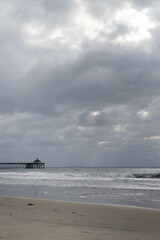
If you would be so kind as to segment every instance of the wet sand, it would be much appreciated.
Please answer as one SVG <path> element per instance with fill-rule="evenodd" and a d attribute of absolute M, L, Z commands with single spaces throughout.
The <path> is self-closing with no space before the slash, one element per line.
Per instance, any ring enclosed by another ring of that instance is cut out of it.
<path fill-rule="evenodd" d="M 58 201 L 11 197 L 0 197 L 0 239 L 9 240 L 66 240 L 80 240 L 84 239 L 89 240 L 144 240 L 152 240 L 150 239 L 159 240 L 160 238 L 160 210 L 139 208 L 104 205 L 80 203 L 63 202 Z"/>

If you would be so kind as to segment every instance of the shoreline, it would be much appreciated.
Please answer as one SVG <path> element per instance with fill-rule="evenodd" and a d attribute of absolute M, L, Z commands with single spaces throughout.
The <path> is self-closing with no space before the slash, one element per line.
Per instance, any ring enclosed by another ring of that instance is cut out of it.
<path fill-rule="evenodd" d="M 58 199 L 42 198 L 37 198 L 25 196 L 4 195 L 0 195 L 0 200 L 1 198 L 5 198 L 22 199 L 27 199 L 33 201 L 31 200 L 46 201 L 57 202 L 64 203 L 79 204 L 100 206 L 117 207 L 139 209 L 160 211 L 160 208 L 152 207 L 148 207 L 132 205 L 126 204 L 112 203 L 96 202 L 83 201 L 65 200 Z"/>
<path fill-rule="evenodd" d="M 25 198 L 32 199 L 57 201 L 79 203 L 101 205 L 107 205 L 125 207 L 125 206 L 138 208 L 151 209 L 160 210 L 160 205 L 156 203 L 155 204 L 150 202 L 139 202 L 128 200 L 112 199 L 104 199 L 106 200 L 100 199 L 97 202 L 95 199 L 89 198 L 85 198 L 75 197 L 72 195 L 70 196 L 66 194 L 55 191 L 55 190 L 50 194 L 49 195 L 42 191 L 40 193 L 39 189 L 36 189 L 28 188 L 33 190 L 30 192 L 28 192 L 26 188 L 22 189 L 21 188 L 17 190 L 17 194 L 15 196 L 15 188 L 13 189 L 13 193 L 11 188 L 8 189 L 8 193 L 7 190 L 6 185 L 3 186 L 5 186 L 5 190 L 3 192 L 3 187 L 2 189 L 0 184 L 1 195 L 0 196 L 18 198 Z"/>
<path fill-rule="evenodd" d="M 160 219 L 160 210 L 137 207 L 101 204 L 87 203 L 71 202 L 43 199 L 38 199 L 19 197 L 0 196 L 0 210 L 1 214 L 0 223 L 0 239 L 16 240 L 43 239 L 51 240 L 56 239 L 78 240 L 85 239 L 89 240 L 97 239 L 104 240 L 108 239 L 112 240 L 118 239 L 125 240 L 131 239 L 151 240 L 149 239 L 159 240 L 160 236 L 160 231 L 159 227 Z"/>

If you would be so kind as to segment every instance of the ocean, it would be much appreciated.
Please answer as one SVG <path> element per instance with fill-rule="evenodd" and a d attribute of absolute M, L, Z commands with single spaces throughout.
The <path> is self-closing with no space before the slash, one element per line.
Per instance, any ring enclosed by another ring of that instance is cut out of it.
<path fill-rule="evenodd" d="M 47 168 L 45 169 L 16 169 L 0 170 L 0 195 L 11 196 L 31 197 L 32 198 L 50 199 L 66 201 L 72 201 L 105 204 L 127 205 L 131 206 L 153 208 L 160 209 L 160 169 L 156 168 L 151 169 L 147 168 Z"/>

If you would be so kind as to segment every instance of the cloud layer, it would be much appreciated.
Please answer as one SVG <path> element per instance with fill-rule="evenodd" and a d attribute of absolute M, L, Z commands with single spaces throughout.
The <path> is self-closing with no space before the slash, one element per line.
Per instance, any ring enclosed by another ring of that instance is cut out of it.
<path fill-rule="evenodd" d="M 160 113 L 159 107 L 160 103 L 160 83 L 159 30 L 160 26 L 159 19 L 159 12 L 160 6 L 159 1 L 122 1 L 68 0 L 64 1 L 56 0 L 31 0 L 27 1 L 21 0 L 7 0 L 0 2 L 0 70 L 0 148 L 1 154 L 0 161 L 6 161 L 15 160 L 20 161 L 33 160 L 38 155 L 40 159 L 44 160 L 48 166 L 160 166 L 160 125 L 159 121 Z"/>

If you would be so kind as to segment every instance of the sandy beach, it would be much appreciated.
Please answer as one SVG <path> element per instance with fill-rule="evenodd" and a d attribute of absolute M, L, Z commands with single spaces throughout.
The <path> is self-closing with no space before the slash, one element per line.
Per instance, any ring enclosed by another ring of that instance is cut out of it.
<path fill-rule="evenodd" d="M 31 199 L 27 198 L 7 197 L 0 197 L 0 239 L 11 240 L 32 240 L 54 240 L 52 239 L 61 240 L 80 240 L 84 239 L 91 240 L 107 240 L 105 239 L 114 240 L 112 239 L 135 240 L 152 240 L 150 239 L 159 240 L 160 238 L 160 210 L 156 210 L 139 208 L 102 205 L 78 203 L 73 203 L 47 200 Z"/>

